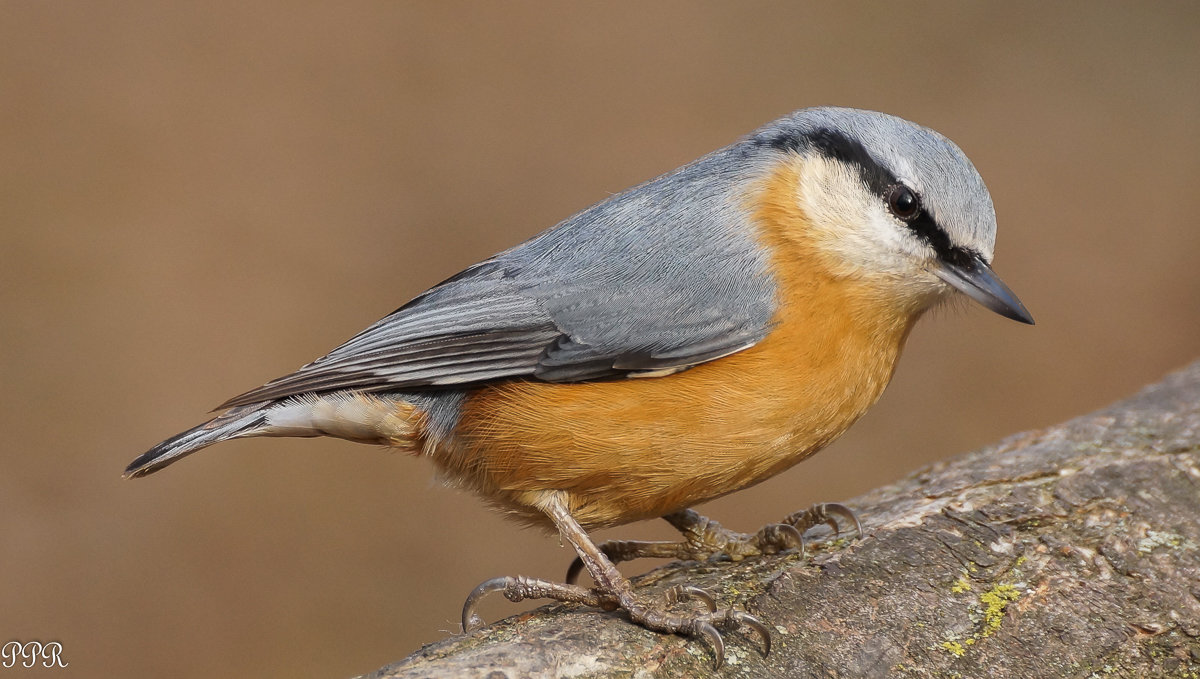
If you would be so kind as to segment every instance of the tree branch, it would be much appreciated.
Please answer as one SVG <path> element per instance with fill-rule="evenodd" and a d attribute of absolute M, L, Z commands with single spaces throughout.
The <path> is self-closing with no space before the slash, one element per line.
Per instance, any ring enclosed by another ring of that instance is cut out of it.
<path fill-rule="evenodd" d="M 672 585 L 687 582 L 713 593 L 723 606 L 741 606 L 774 627 L 774 650 L 765 659 L 753 635 L 728 632 L 726 665 L 717 675 L 767 677 L 1200 677 L 1200 362 L 1125 401 L 1055 427 L 1015 435 L 995 445 L 928 468 L 847 503 L 858 510 L 867 536 L 855 542 L 837 541 L 813 548 L 805 557 L 789 554 L 733 562 L 673 563 L 635 579 L 641 594 L 660 597 Z M 403 660 L 366 676 L 373 679 L 444 677 L 579 677 L 706 676 L 713 675 L 711 650 L 701 641 L 653 633 L 632 624 L 619 614 L 553 604 L 425 647 Z"/>

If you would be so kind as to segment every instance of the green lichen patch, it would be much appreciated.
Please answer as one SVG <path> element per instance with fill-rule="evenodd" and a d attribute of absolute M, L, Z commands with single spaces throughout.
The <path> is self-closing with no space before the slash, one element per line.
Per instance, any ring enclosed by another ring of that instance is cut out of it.
<path fill-rule="evenodd" d="M 955 635 L 940 644 L 941 649 L 957 657 L 965 656 L 970 647 L 998 631 L 1001 626 L 1006 609 L 1013 602 L 1019 599 L 1020 591 L 1016 585 L 1000 583 L 979 595 L 979 608 L 977 613 L 973 612 L 972 617 L 979 623 L 979 628 L 967 638 L 960 638 Z M 973 588 L 963 575 L 951 587 L 951 591 L 957 594 L 969 591 Z"/>
<path fill-rule="evenodd" d="M 948 652 L 957 657 L 962 657 L 966 654 L 966 650 L 961 643 L 954 641 L 946 641 L 941 644 L 941 647 Z"/>
<path fill-rule="evenodd" d="M 1020 592 L 1014 585 L 1006 584 L 997 584 L 990 591 L 980 594 L 980 602 L 983 608 L 983 627 L 978 638 L 982 638 L 990 636 L 1000 628 L 1003 617 L 1008 605 L 1019 598 Z"/>

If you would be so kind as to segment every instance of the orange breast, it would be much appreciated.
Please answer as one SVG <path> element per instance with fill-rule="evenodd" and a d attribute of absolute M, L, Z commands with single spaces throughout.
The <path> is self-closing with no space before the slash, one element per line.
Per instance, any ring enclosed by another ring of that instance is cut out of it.
<path fill-rule="evenodd" d="M 487 386 L 474 391 L 465 403 L 455 436 L 432 454 L 447 479 L 473 489 L 502 508 L 538 524 L 544 519 L 530 504 L 538 491 L 557 490 L 567 493 L 572 513 L 587 529 L 660 516 L 744 488 L 788 468 L 835 439 L 873 404 L 885 388 L 915 317 L 909 310 L 878 309 L 879 295 L 855 281 L 835 277 L 821 262 L 821 253 L 803 245 L 804 215 L 795 207 L 796 173 L 786 166 L 768 180 L 756 197 L 756 219 L 764 247 L 771 247 L 780 303 L 773 330 L 753 348 L 669 376 L 576 384 L 517 381 Z"/>

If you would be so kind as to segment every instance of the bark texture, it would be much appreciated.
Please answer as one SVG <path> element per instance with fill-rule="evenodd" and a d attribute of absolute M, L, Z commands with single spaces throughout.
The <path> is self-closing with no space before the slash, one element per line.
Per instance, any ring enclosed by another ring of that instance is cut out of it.
<path fill-rule="evenodd" d="M 548 606 L 428 646 L 367 678 L 681 677 L 1161 677 L 1200 678 L 1200 362 L 1125 401 L 1054 427 L 1015 435 L 995 445 L 931 467 L 851 501 L 864 523 L 865 538 L 810 546 L 808 554 L 670 564 L 636 579 L 640 594 L 654 598 L 678 583 L 691 583 L 712 593 L 722 606 L 741 606 L 774 629 L 774 650 L 765 658 L 751 633 L 726 633 L 726 665 L 714 673 L 712 651 L 703 641 L 653 633 L 631 624 L 621 614 L 563 605 Z"/>

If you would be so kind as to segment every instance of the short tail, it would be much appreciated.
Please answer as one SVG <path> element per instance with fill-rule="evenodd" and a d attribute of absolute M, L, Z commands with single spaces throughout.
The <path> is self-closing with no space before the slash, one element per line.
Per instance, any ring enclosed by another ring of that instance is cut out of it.
<path fill-rule="evenodd" d="M 154 472 L 190 454 L 213 444 L 230 439 L 259 434 L 267 425 L 267 412 L 262 403 L 235 408 L 205 423 L 165 440 L 131 462 L 124 472 L 124 478 L 137 478 Z"/>
<path fill-rule="evenodd" d="M 207 422 L 164 441 L 134 460 L 125 471 L 125 478 L 136 478 L 156 471 L 192 453 L 225 440 L 255 436 L 278 436 L 301 437 L 328 436 L 364 443 L 387 445 L 415 451 L 420 449 L 423 416 L 413 404 L 402 400 L 375 395 L 349 392 L 338 392 L 325 395 L 303 394 L 278 401 L 267 401 L 235 407 Z"/>

